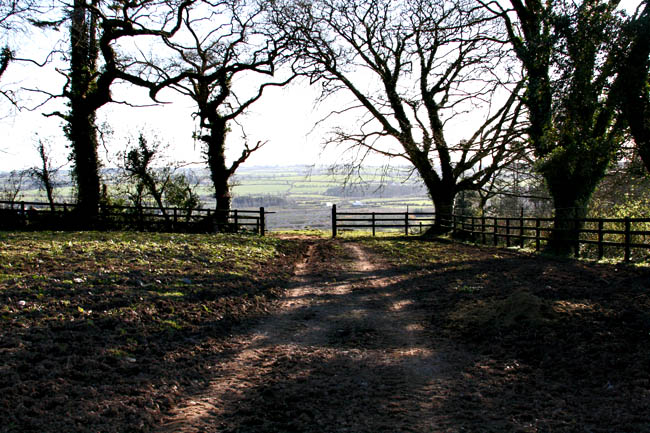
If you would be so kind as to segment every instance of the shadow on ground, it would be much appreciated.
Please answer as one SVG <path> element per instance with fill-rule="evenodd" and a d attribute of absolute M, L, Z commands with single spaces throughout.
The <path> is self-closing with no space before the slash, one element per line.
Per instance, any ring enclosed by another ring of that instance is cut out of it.
<path fill-rule="evenodd" d="M 650 411 L 650 270 L 545 258 L 501 250 L 419 241 L 355 241 L 307 240 L 300 248 L 287 251 L 287 264 L 275 263 L 278 271 L 299 258 L 307 244 L 314 244 L 303 272 L 288 282 L 285 276 L 247 279 L 236 275 L 217 281 L 199 271 L 186 277 L 197 287 L 211 286 L 220 290 L 154 290 L 157 279 L 167 288 L 178 282 L 178 274 L 153 274 L 145 268 L 124 276 L 96 275 L 95 287 L 81 297 L 62 285 L 28 284 L 22 278 L 3 286 L 3 326 L 0 332 L 0 432 L 144 432 L 148 431 L 207 432 L 509 432 L 573 432 L 650 431 L 647 415 Z M 19 310 L 14 307 L 20 299 L 37 306 L 40 293 L 52 310 Z M 371 266 L 364 270 L 354 266 L 360 259 L 348 245 L 361 245 Z M 281 310 L 272 306 L 282 287 L 287 289 Z M 63 282 L 67 270 L 47 271 Z M 119 317 L 98 313 L 119 309 Z M 68 312 L 57 319 L 56 310 Z"/>
<path fill-rule="evenodd" d="M 188 431 L 251 432 L 391 432 L 395 431 L 438 432 L 486 431 L 575 432 L 650 431 L 646 415 L 650 409 L 650 303 L 648 297 L 650 273 L 647 269 L 552 259 L 489 248 L 423 243 L 414 246 L 420 257 L 435 258 L 407 264 L 374 241 L 363 244 L 375 252 L 370 258 L 377 266 L 368 271 L 351 271 L 339 265 L 355 261 L 338 251 L 339 260 L 312 268 L 307 284 L 323 288 L 293 300 L 298 307 L 276 313 L 281 329 L 257 328 L 244 364 L 252 373 L 242 382 L 216 380 L 200 397 L 210 403 L 205 413 L 196 412 Z M 243 372 L 238 368 L 219 371 L 218 377 L 239 377 Z M 342 284 L 350 287 L 349 292 L 337 290 Z"/>

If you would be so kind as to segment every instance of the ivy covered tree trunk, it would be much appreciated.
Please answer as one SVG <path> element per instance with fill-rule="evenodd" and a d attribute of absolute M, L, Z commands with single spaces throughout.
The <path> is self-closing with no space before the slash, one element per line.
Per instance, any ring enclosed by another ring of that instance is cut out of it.
<path fill-rule="evenodd" d="M 452 222 L 454 202 L 456 193 L 454 188 L 430 188 L 429 186 L 428 190 L 434 205 L 435 211 L 435 217 L 433 226 L 426 232 L 426 236 L 437 235 L 445 233 L 450 231 Z"/>
<path fill-rule="evenodd" d="M 554 210 L 554 226 L 547 244 L 546 251 L 552 254 L 566 256 L 576 251 L 580 231 L 584 225 L 583 219 L 587 216 L 590 199 L 597 186 L 603 177 L 610 162 L 616 145 L 607 134 L 603 134 L 599 131 L 587 127 L 583 129 L 577 129 L 575 134 L 565 134 L 568 138 L 557 143 L 554 151 L 539 162 L 538 169 L 544 177 L 550 193 L 553 198 Z"/>
<path fill-rule="evenodd" d="M 604 175 L 607 167 L 621 141 L 620 125 L 615 120 L 613 95 L 608 84 L 614 77 L 614 70 L 608 66 L 614 61 L 611 42 L 612 36 L 619 30 L 615 14 L 616 0 L 586 0 L 568 6 L 553 2 L 509 0 L 519 20 L 515 24 L 506 10 L 500 9 L 512 44 L 527 73 L 527 84 L 525 102 L 529 110 L 529 141 L 537 160 L 537 169 L 545 179 L 555 207 L 554 229 L 547 245 L 547 251 L 555 254 L 568 255 L 574 250 L 579 230 L 582 226 L 580 219 L 585 218 L 592 193 Z M 558 77 L 555 82 L 550 81 L 551 71 Z"/>
<path fill-rule="evenodd" d="M 553 230 L 550 234 L 545 251 L 554 255 L 567 256 L 573 253 L 577 253 L 579 235 L 583 225 L 582 219 L 587 216 L 588 206 L 592 193 L 596 185 L 592 183 L 591 192 L 585 184 L 577 187 L 568 182 L 562 187 L 558 184 L 552 193 L 555 212 Z"/>
<path fill-rule="evenodd" d="M 100 168 L 97 150 L 97 139 L 94 118 L 94 113 L 85 113 L 75 107 L 75 103 L 84 101 L 71 101 L 72 112 L 67 129 L 67 134 L 71 144 L 74 164 L 73 173 L 77 188 L 77 210 L 81 224 L 92 223 L 98 215 L 100 200 Z"/>
<path fill-rule="evenodd" d="M 97 150 L 98 144 L 96 126 L 96 110 L 92 100 L 98 54 L 98 49 L 95 35 L 96 29 L 96 20 L 88 15 L 86 0 L 75 0 L 72 12 L 70 32 L 71 40 L 70 63 L 70 86 L 68 92 L 70 110 L 67 118 L 66 133 L 71 143 L 73 163 L 73 172 L 77 187 L 77 211 L 79 215 L 79 222 L 83 225 L 92 225 L 98 216 L 100 200 L 100 166 Z"/>
<path fill-rule="evenodd" d="M 410 150 L 411 160 L 421 177 L 429 195 L 434 205 L 435 216 L 433 225 L 424 233 L 424 237 L 436 236 L 450 231 L 451 229 L 454 201 L 458 191 L 457 182 L 452 172 L 451 164 L 442 163 L 441 176 L 436 172 L 426 152 L 419 151 L 413 146 L 407 143 L 404 147 Z M 447 156 L 447 153 L 440 153 Z"/>
<path fill-rule="evenodd" d="M 619 108 L 629 127 L 635 142 L 638 153 L 646 168 L 650 173 L 650 1 L 645 0 L 643 10 L 636 18 L 627 23 L 626 27 L 629 46 L 622 56 L 622 60 L 617 63 L 619 74 L 613 88 L 618 101 Z"/>
<path fill-rule="evenodd" d="M 4 47 L 0 53 L 0 77 L 2 76 L 7 69 L 11 60 L 13 59 L 13 54 L 9 47 Z"/>
<path fill-rule="evenodd" d="M 211 179 L 213 184 L 216 203 L 217 224 L 225 224 L 227 223 L 232 201 L 229 182 L 232 172 L 226 165 L 225 147 L 225 143 L 227 132 L 227 121 L 219 116 L 212 116 L 210 123 L 210 134 L 202 137 L 206 145 L 206 153 Z"/>

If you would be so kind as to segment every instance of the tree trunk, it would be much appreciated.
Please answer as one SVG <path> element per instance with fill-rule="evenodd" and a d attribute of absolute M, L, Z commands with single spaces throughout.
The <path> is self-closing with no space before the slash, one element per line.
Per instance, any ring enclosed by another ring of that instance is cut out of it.
<path fill-rule="evenodd" d="M 99 163 L 97 151 L 98 143 L 95 124 L 96 116 L 96 109 L 91 103 L 91 95 L 95 80 L 94 74 L 97 68 L 97 51 L 95 34 L 96 26 L 94 19 L 87 17 L 86 1 L 82 0 L 75 0 L 71 18 L 70 37 L 71 48 L 70 55 L 70 88 L 68 92 L 70 101 L 70 112 L 67 118 L 66 132 L 71 144 L 74 163 L 74 175 L 77 185 L 77 210 L 80 226 L 91 227 L 96 221 L 98 216 L 100 200 L 100 186 Z"/>
<path fill-rule="evenodd" d="M 434 204 L 435 212 L 435 217 L 433 226 L 428 229 L 424 234 L 425 237 L 435 236 L 446 233 L 452 230 L 451 224 L 452 224 L 453 207 L 454 199 L 456 194 L 452 189 L 439 191 L 432 191 L 430 188 L 429 193 Z"/>
<path fill-rule="evenodd" d="M 558 184 L 551 190 L 554 200 L 554 218 L 553 231 L 550 233 L 545 252 L 555 255 L 562 256 L 569 256 L 573 253 L 577 254 L 579 251 L 578 241 L 580 232 L 584 225 L 583 220 L 587 214 L 590 197 L 596 186 L 597 181 L 591 186 L 584 182 L 579 184 L 568 182 L 562 182 L 563 186 L 562 190 Z"/>
<path fill-rule="evenodd" d="M 227 131 L 226 122 L 222 119 L 213 119 L 211 122 L 210 135 L 202 137 L 207 146 L 206 154 L 212 182 L 215 190 L 216 208 L 216 221 L 218 226 L 223 226 L 227 224 L 229 212 L 231 208 L 231 198 L 229 182 L 231 171 L 226 167 L 225 146 L 225 142 Z"/>
<path fill-rule="evenodd" d="M 44 181 L 46 193 L 50 207 L 51 212 L 54 213 L 55 211 L 55 206 L 54 195 L 53 186 L 49 177 L 48 177 L 44 179 Z"/>
<path fill-rule="evenodd" d="M 77 211 L 82 225 L 91 226 L 97 219 L 100 201 L 100 168 L 97 150 L 97 139 L 94 118 L 94 113 L 87 113 L 81 108 L 74 107 L 79 103 L 83 104 L 83 101 L 71 100 L 71 115 L 67 126 L 69 138 L 71 142 L 74 159 L 74 166 L 73 171 L 77 186 Z"/>
<path fill-rule="evenodd" d="M 618 95 L 618 103 L 623 115 L 629 126 L 637 147 L 638 152 L 646 168 L 650 173 L 650 102 L 649 77 L 650 63 L 649 59 L 650 51 L 650 2 L 646 1 L 643 11 L 637 19 L 627 24 L 629 26 L 628 30 L 633 38 L 631 44 L 623 61 L 618 62 L 619 74 L 612 90 Z"/>

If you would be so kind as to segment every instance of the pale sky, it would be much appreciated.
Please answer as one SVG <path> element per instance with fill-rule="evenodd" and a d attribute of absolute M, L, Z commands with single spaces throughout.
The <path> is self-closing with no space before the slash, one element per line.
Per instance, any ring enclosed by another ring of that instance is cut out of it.
<path fill-rule="evenodd" d="M 327 152 L 327 158 L 322 153 L 322 141 L 323 129 L 312 131 L 314 124 L 327 112 L 314 106 L 317 90 L 306 85 L 296 84 L 282 89 L 274 88 L 267 89 L 262 99 L 252 106 L 248 113 L 239 119 L 247 134 L 249 143 L 254 144 L 258 141 L 268 141 L 267 145 L 252 155 L 245 165 L 329 164 L 336 160 L 335 152 Z M 192 100 L 167 93 L 160 99 L 167 100 L 174 99 L 173 103 L 152 107 L 136 108 L 118 104 L 108 104 L 99 111 L 98 122 L 108 122 L 115 132 L 109 143 L 109 153 L 114 153 L 125 148 L 128 136 L 136 136 L 140 130 L 158 136 L 161 140 L 170 144 L 171 156 L 184 161 L 202 161 L 199 146 L 192 138 L 195 124 L 192 118 L 194 108 Z M 51 141 L 58 161 L 64 163 L 68 152 L 61 126 L 63 121 L 56 117 L 45 117 L 42 113 L 66 108 L 54 103 L 49 104 L 35 112 L 24 110 L 17 113 L 10 113 L 10 105 L 3 101 L 0 105 L 0 112 L 5 116 L 0 121 L 0 127 L 3 132 L 0 142 L 0 172 L 32 166 L 37 155 L 33 147 L 38 137 Z M 240 156 L 242 149 L 241 128 L 233 124 L 227 142 L 230 157 Z M 114 87 L 115 100 L 125 93 L 142 93 L 141 103 L 150 103 L 145 94 L 137 89 Z M 60 87 L 52 84 L 51 91 L 60 91 Z M 19 82 L 14 73 L 11 82 Z M 100 153 L 105 157 L 106 151 L 100 148 Z"/>
<path fill-rule="evenodd" d="M 267 145 L 251 156 L 245 166 L 266 165 L 328 165 L 341 161 L 341 150 L 331 149 L 323 152 L 322 143 L 330 128 L 342 124 L 355 125 L 356 117 L 338 117 L 314 130 L 314 124 L 333 109 L 339 109 L 350 100 L 350 96 L 342 96 L 316 108 L 314 102 L 318 95 L 318 89 L 301 82 L 282 88 L 268 88 L 263 97 L 253 105 L 247 114 L 239 119 L 245 130 L 251 144 L 261 141 L 268 141 Z M 161 93 L 161 99 L 175 101 L 167 105 L 143 108 L 134 108 L 117 104 L 108 104 L 99 111 L 98 122 L 109 122 L 115 132 L 106 149 L 100 147 L 100 154 L 108 166 L 115 166 L 116 161 L 109 159 L 116 153 L 125 149 L 129 136 L 136 137 L 141 129 L 148 135 L 154 135 L 170 145 L 171 157 L 177 160 L 202 162 L 199 144 L 192 139 L 194 124 L 191 115 L 194 108 L 192 100 L 169 93 Z M 2 98 L 0 104 L 0 171 L 28 168 L 39 162 L 33 145 L 39 137 L 51 142 L 55 160 L 60 165 L 65 162 L 69 153 L 61 126 L 63 121 L 56 117 L 45 118 L 42 113 L 65 109 L 61 102 L 52 102 L 33 112 L 23 110 L 17 112 Z M 13 63 L 2 78 L 0 89 L 11 89 L 26 87 L 36 87 L 55 93 L 60 93 L 63 83 L 61 76 L 52 71 L 45 73 L 32 65 Z M 41 52 L 36 58 L 43 58 L 52 45 L 51 37 L 37 33 L 12 42 L 23 52 Z M 126 99 L 144 104 L 151 103 L 143 90 L 122 86 L 114 86 L 113 93 L 115 100 Z M 229 158 L 239 156 L 242 150 L 241 129 L 233 124 L 227 140 Z M 479 119 L 465 119 L 448 126 L 448 140 L 456 141 L 472 130 L 468 125 Z M 624 0 L 624 7 L 629 10 L 639 4 L 639 0 Z M 32 94 L 31 106 L 44 97 Z M 380 157 L 369 159 L 368 163 L 379 164 L 383 162 Z M 25 101 L 31 94 L 22 92 L 21 96 Z"/>

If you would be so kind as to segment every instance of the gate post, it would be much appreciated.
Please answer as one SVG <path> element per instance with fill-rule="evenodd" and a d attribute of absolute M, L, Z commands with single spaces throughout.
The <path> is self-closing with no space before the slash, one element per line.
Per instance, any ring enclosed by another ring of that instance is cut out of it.
<path fill-rule="evenodd" d="M 265 236 L 265 230 L 266 232 L 265 225 L 265 211 L 264 207 L 260 207 L 260 224 L 259 233 L 261 237 Z"/>
<path fill-rule="evenodd" d="M 408 209 L 407 212 L 405 214 L 405 222 L 404 220 L 405 226 L 405 236 L 408 236 L 409 232 L 409 214 Z"/>
<path fill-rule="evenodd" d="M 630 248 L 631 240 L 631 223 L 630 218 L 626 216 L 624 219 L 624 242 L 625 246 L 624 247 L 624 261 L 629 263 L 631 256 L 631 246 Z"/>
<path fill-rule="evenodd" d="M 598 222 L 598 260 L 602 259 L 604 255 L 603 239 L 603 232 L 604 224 L 603 219 L 599 219 Z"/>
<path fill-rule="evenodd" d="M 336 204 L 333 204 L 332 207 L 332 236 L 334 239 L 337 235 L 337 219 Z"/>
<path fill-rule="evenodd" d="M 522 206 L 520 216 L 520 248 L 524 249 L 524 237 L 525 233 L 524 226 L 524 209 Z"/>

